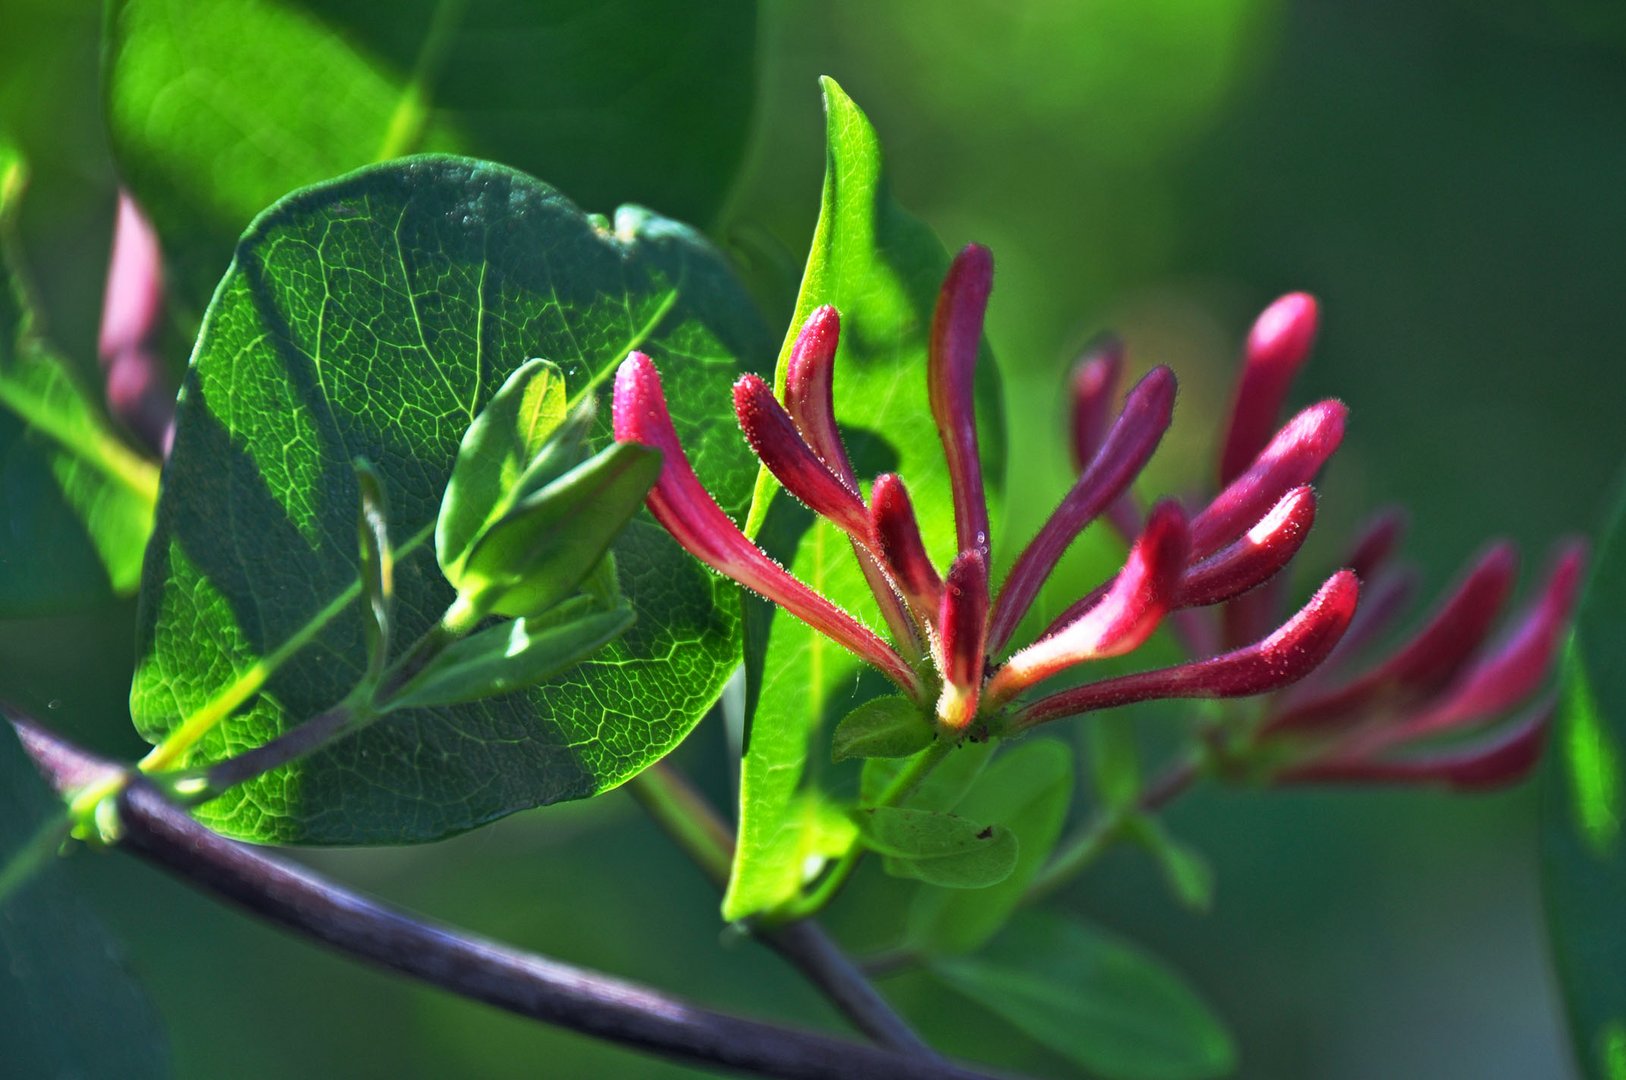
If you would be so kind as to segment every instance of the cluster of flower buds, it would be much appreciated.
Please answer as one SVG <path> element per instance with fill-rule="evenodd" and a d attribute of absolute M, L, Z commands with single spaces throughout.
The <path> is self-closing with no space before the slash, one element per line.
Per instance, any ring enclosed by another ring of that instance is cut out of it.
<path fill-rule="evenodd" d="M 831 307 L 814 311 L 793 346 L 782 402 L 761 379 L 748 374 L 735 385 L 736 412 L 749 443 L 786 490 L 849 536 L 890 629 L 889 642 L 789 573 L 749 540 L 703 489 L 678 444 L 653 363 L 643 354 L 631 354 L 616 376 L 615 437 L 661 449 L 665 464 L 647 503 L 663 526 L 700 561 L 763 596 L 886 674 L 944 736 L 978 738 L 1016 733 L 1046 721 L 1154 698 L 1239 698 L 1276 693 L 1305 678 L 1337 650 L 1355 616 L 1362 567 L 1334 572 L 1300 609 L 1278 622 L 1267 617 L 1280 592 L 1279 574 L 1303 544 L 1317 509 L 1310 483 L 1342 439 L 1346 409 L 1334 400 L 1310 406 L 1276 429 L 1275 418 L 1314 336 L 1316 312 L 1309 297 L 1290 296 L 1266 311 L 1253 331 L 1222 460 L 1220 491 L 1191 512 L 1172 500 L 1141 512 L 1129 490 L 1171 423 L 1176 379 L 1164 366 L 1150 371 L 1112 408 L 1123 366 L 1122 350 L 1109 341 L 1087 356 L 1074 376 L 1073 439 L 1081 473 L 1050 518 L 1018 557 L 996 593 L 989 587 L 989 530 L 971 390 L 993 270 L 987 250 L 973 244 L 957 255 L 942 287 L 931 327 L 927 375 L 929 398 L 951 476 L 959 552 L 944 574 L 928 558 L 902 478 L 883 474 L 864 496 L 833 417 L 831 389 L 840 318 Z M 1295 779 L 1317 768 L 1344 775 L 1379 751 L 1483 717 L 1530 684 L 1508 675 L 1509 667 L 1541 677 L 1566 614 L 1580 556 L 1571 554 L 1540 605 L 1535 646 L 1518 640 L 1478 661 L 1450 665 L 1460 679 L 1440 692 L 1442 664 L 1429 665 L 1427 679 L 1409 677 L 1419 663 L 1401 662 L 1405 694 L 1390 691 L 1395 675 L 1385 667 L 1339 719 L 1369 717 L 1425 685 L 1431 708 L 1379 741 L 1344 743 L 1293 764 Z M 1010 649 L 1039 590 L 1079 532 L 1103 515 L 1132 538 L 1123 568 L 1024 646 Z M 1047 694 L 1046 682 L 1070 668 L 1137 649 L 1166 618 L 1200 658 L 1173 667 L 1107 678 Z M 1326 708 L 1308 695 L 1282 701 L 1270 738 L 1296 733 Z"/>

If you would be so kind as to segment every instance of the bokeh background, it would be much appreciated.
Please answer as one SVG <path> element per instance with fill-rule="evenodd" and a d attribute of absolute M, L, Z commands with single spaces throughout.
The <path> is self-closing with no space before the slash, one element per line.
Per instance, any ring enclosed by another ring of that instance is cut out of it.
<path fill-rule="evenodd" d="M 1353 407 L 1352 432 L 1324 487 L 1323 554 L 1366 507 L 1399 500 L 1413 513 L 1409 550 L 1438 589 L 1492 533 L 1519 540 L 1532 573 L 1555 537 L 1594 528 L 1611 496 L 1626 440 L 1617 405 L 1626 395 L 1626 9 L 1612 0 L 1055 0 L 904 3 L 775 0 L 760 7 L 759 103 L 747 162 L 712 232 L 771 266 L 776 250 L 796 270 L 815 217 L 824 154 L 816 75 L 834 74 L 878 125 L 901 201 L 955 246 L 973 239 L 992 245 L 1000 267 L 989 329 L 1006 379 L 1014 466 L 1006 537 L 1027 535 L 1066 484 L 1058 381 L 1074 349 L 1107 326 L 1127 337 L 1136 370 L 1170 362 L 1183 379 L 1177 426 L 1153 471 L 1172 486 L 1201 474 L 1242 334 L 1255 311 L 1280 292 L 1308 288 L 1324 301 L 1324 336 L 1298 397 L 1340 396 Z M 1219 879 L 1214 911 L 1200 916 L 1177 906 L 1143 856 L 1115 855 L 1069 890 L 1063 901 L 1179 964 L 1239 1033 L 1243 1077 L 1527 1079 L 1570 1075 L 1544 942 L 1534 854 L 1535 791 L 1506 794 L 1198 792 L 1170 812 L 1171 828 L 1210 855 Z M 128 859 L 81 856 L 71 866 L 151 989 L 182 1077 L 695 1076 L 348 965 L 214 906 Z M 427 849 L 318 852 L 310 862 L 379 895 L 495 936 L 716 1002 L 819 1025 L 835 1021 L 773 956 L 720 934 L 714 893 L 620 795 L 542 810 Z M 76 356 L 91 357 L 103 254 L 112 212 L 112 174 L 98 117 L 95 4 L 0 0 L 0 107 L 29 131 L 41 181 L 30 237 L 58 335 Z M 104 751 L 136 753 L 125 710 L 133 610 L 119 606 L 80 617 L 0 625 L 0 692 Z M 953 1004 L 924 1022 L 963 1053 L 1016 1037 Z M 680 754 L 720 794 L 728 784 L 724 733 L 708 719 Z M 851 935 L 872 935 L 862 908 L 849 902 L 834 917 Z M 907 978 L 888 985 L 901 1002 L 925 1004 L 931 989 Z M 1032 1070 L 1060 1076 L 1062 1063 L 1029 1051 Z"/>

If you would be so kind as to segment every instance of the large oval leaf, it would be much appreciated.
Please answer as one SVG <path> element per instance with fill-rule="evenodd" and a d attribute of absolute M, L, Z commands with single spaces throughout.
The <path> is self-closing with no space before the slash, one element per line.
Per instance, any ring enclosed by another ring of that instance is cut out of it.
<path fill-rule="evenodd" d="M 817 306 L 832 303 L 841 313 L 842 326 L 834 386 L 835 410 L 860 480 L 896 470 L 910 487 L 926 543 L 945 566 L 954 535 L 952 497 L 942 449 L 927 399 L 926 342 L 932 310 L 949 259 L 930 228 L 904 212 L 891 198 L 876 133 L 864 113 L 833 80 L 826 79 L 827 162 L 820 214 L 778 374 L 781 386 L 794 333 Z M 830 753 L 813 742 L 840 718 L 885 689 L 882 679 L 855 681 L 858 662 L 842 649 L 782 612 L 747 644 L 749 732 L 742 772 L 740 834 L 724 915 L 732 920 L 771 911 L 798 894 L 808 870 L 821 864 L 806 845 L 821 815 L 817 789 L 804 790 L 806 763 Z M 766 480 L 752 517 L 763 516 L 762 541 L 796 573 L 839 604 L 879 624 L 875 604 L 846 539 L 788 499 L 773 499 L 777 487 Z M 986 349 L 978 373 L 980 439 L 991 489 L 997 490 L 1003 475 L 1004 433 L 996 372 Z"/>
<path fill-rule="evenodd" d="M 396 0 L 385 8 L 364 0 L 118 0 L 110 5 L 104 77 L 111 135 L 121 172 L 155 222 L 182 280 L 202 303 L 230 257 L 233 242 L 256 213 L 286 192 L 374 162 L 422 150 L 475 154 L 543 175 L 585 205 L 642 201 L 689 220 L 708 222 L 726 194 L 747 137 L 754 84 L 755 7 L 746 0 L 719 0 L 699 5 L 656 0 Z"/>
<path fill-rule="evenodd" d="M 1545 895 L 1555 961 L 1568 1009 L 1577 1062 L 1590 1080 L 1619 1080 L 1626 1075 L 1626 855 L 1626 583 L 1626 503 L 1622 502 L 1598 552 L 1594 571 L 1578 613 L 1576 629 L 1564 666 L 1562 706 L 1542 776 L 1542 846 Z"/>
<path fill-rule="evenodd" d="M 211 307 L 186 381 L 143 586 L 132 710 L 142 734 L 155 741 L 201 709 L 245 705 L 202 742 L 196 760 L 213 760 L 263 741 L 342 699 L 365 667 L 364 619 L 357 598 L 354 457 L 370 460 L 386 486 L 395 548 L 398 649 L 428 628 L 452 597 L 433 556 L 433 525 L 463 431 L 508 374 L 531 356 L 552 359 L 564 372 L 571 397 L 608 393 L 611 370 L 635 346 L 659 360 L 680 432 L 702 477 L 731 511 L 743 512 L 755 470 L 728 416 L 731 383 L 743 363 L 771 354 L 772 344 L 747 298 L 716 254 L 689 229 L 637 209 L 622 209 L 612 230 L 537 181 L 500 166 L 435 156 L 379 166 L 292 196 L 263 215 L 245 237 Z M 571 673 L 532 691 L 469 705 L 399 714 L 299 765 L 282 769 L 203 808 L 208 823 L 237 836 L 285 842 L 358 843 L 425 840 L 472 827 L 518 809 L 598 793 L 623 781 L 677 744 L 716 697 L 739 655 L 734 587 L 711 576 L 641 515 L 614 548 L 622 585 L 639 619 L 626 636 Z"/>

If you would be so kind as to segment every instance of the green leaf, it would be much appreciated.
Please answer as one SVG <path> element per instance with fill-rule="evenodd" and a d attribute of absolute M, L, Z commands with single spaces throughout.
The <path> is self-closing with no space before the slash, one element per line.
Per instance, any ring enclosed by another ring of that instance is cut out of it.
<path fill-rule="evenodd" d="M 517 497 L 518 481 L 565 420 L 567 395 L 564 373 L 555 365 L 543 359 L 531 359 L 514 371 L 470 424 L 461 441 L 436 524 L 436 556 L 443 572 L 454 583 L 473 543 L 482 530 L 509 509 Z"/>
<path fill-rule="evenodd" d="M 915 878 L 936 885 L 959 889 L 980 889 L 995 885 L 1009 876 L 1018 859 L 1018 842 L 1014 834 L 1002 826 L 982 824 L 944 812 L 892 807 L 879 807 L 853 811 L 861 842 L 871 850 L 886 856 L 885 870 L 895 876 Z"/>
<path fill-rule="evenodd" d="M 120 171 L 154 221 L 191 303 L 201 307 L 230 259 L 233 242 L 260 210 L 287 192 L 386 159 L 420 151 L 464 152 L 544 175 L 581 204 L 649 203 L 683 219 L 708 222 L 723 202 L 748 136 L 755 77 L 756 8 L 745 0 L 678 6 L 662 0 L 399 0 L 384 11 L 366 0 L 114 0 L 107 20 L 104 75 L 109 128 Z M 312 87 L 320 87 L 322 105 L 312 107 Z"/>
<path fill-rule="evenodd" d="M 942 566 L 952 555 L 954 533 L 951 488 L 926 394 L 926 341 L 932 309 L 949 259 L 930 229 L 903 212 L 891 199 L 876 134 L 864 114 L 832 80 L 826 79 L 827 161 L 821 208 L 790 334 L 782 348 L 776 378 L 781 389 L 793 336 L 814 308 L 831 303 L 841 312 L 842 330 L 834 383 L 835 411 L 859 477 L 897 470 L 909 486 L 928 548 Z M 879 678 L 854 683 L 860 665 L 848 653 L 781 611 L 747 645 L 749 735 L 742 769 L 740 830 L 733 872 L 723 911 L 730 920 L 776 910 L 798 894 L 807 873 L 795 819 L 808 800 L 822 797 L 808 766 L 827 757 L 822 741 L 830 724 L 868 699 L 892 690 Z M 764 472 L 751 516 L 764 544 L 799 577 L 874 626 L 882 623 L 846 538 L 787 499 L 774 499 L 777 487 Z M 979 370 L 979 429 L 990 491 L 998 491 L 1003 473 L 1003 417 L 992 357 L 985 354 Z"/>
<path fill-rule="evenodd" d="M 1626 842 L 1621 830 L 1626 817 L 1626 631 L 1626 500 L 1621 500 L 1599 546 L 1591 578 L 1580 605 L 1574 635 L 1563 665 L 1561 704 L 1542 775 L 1542 865 L 1549 931 L 1578 1064 L 1589 1080 L 1621 1080 L 1626 1074 L 1626 951 Z"/>
<path fill-rule="evenodd" d="M 837 725 L 832 738 L 832 759 L 837 762 L 852 758 L 900 758 L 912 756 L 928 747 L 934 738 L 934 725 L 912 701 L 900 694 L 870 700 L 846 715 Z"/>
<path fill-rule="evenodd" d="M 627 606 L 606 611 L 593 610 L 593 601 L 586 597 L 537 618 L 520 618 L 499 623 L 447 646 L 427 667 L 380 706 L 388 710 L 429 708 L 468 703 L 536 686 L 586 658 L 626 631 L 636 617 Z"/>
<path fill-rule="evenodd" d="M 1129 712 L 1109 710 L 1094 717 L 1083 729 L 1088 751 L 1087 756 L 1097 797 L 1104 810 L 1126 811 L 1136 804 L 1140 796 L 1142 781 L 1135 725 L 1137 718 Z"/>
<path fill-rule="evenodd" d="M 1224 1026 L 1178 975 L 1140 949 L 1101 930 L 1036 912 L 1025 913 L 979 955 L 935 960 L 930 969 L 944 983 L 1090 1073 L 1111 1080 L 1196 1080 L 1224 1075 L 1234 1068 L 1235 1048 Z"/>
<path fill-rule="evenodd" d="M 396 552 L 396 642 L 409 644 L 434 625 L 454 597 L 429 543 L 464 431 L 508 375 L 532 356 L 552 356 L 574 398 L 608 394 L 614 367 L 636 346 L 660 362 L 675 422 L 702 479 L 731 513 L 744 511 L 755 464 L 732 423 L 730 387 L 745 358 L 765 357 L 772 347 L 749 300 L 714 251 L 688 228 L 635 208 L 623 208 L 606 231 L 541 182 L 496 165 L 435 156 L 381 166 L 290 196 L 256 222 L 211 307 L 186 381 L 140 608 L 132 712 L 146 738 L 209 730 L 188 756 L 193 766 L 263 742 L 344 699 L 366 666 L 354 536 L 354 456 L 370 459 L 389 492 Z M 252 840 L 313 843 L 427 841 L 531 806 L 593 795 L 623 782 L 676 745 L 713 703 L 739 659 L 737 590 L 696 563 L 642 515 L 615 542 L 615 568 L 638 623 L 590 662 L 529 692 L 448 709 L 402 711 L 312 757 L 247 784 L 198 810 L 211 826 Z M 160 749 L 160 762 L 176 768 L 188 762 Z"/>
<path fill-rule="evenodd" d="M 973 743 L 965 742 L 957 746 L 930 771 L 905 801 L 905 805 L 923 809 L 950 810 L 957 806 L 991 761 L 995 748 L 992 742 Z M 873 758 L 865 761 L 861 776 L 860 805 L 873 805 L 897 774 L 908 763 L 897 759 Z"/>
<path fill-rule="evenodd" d="M 1053 739 L 1033 739 L 1003 751 L 954 809 L 975 820 L 1003 821 L 1020 843 L 1019 856 L 1009 875 L 995 887 L 973 893 L 926 890 L 917 895 L 908 916 L 909 941 L 930 952 L 970 952 L 983 944 L 1004 926 L 1021 902 L 1028 887 L 1041 870 L 1062 833 L 1074 784 L 1073 756 L 1066 745 Z"/>
<path fill-rule="evenodd" d="M 67 364 L 47 347 L 40 336 L 12 223 L 25 182 L 23 160 L 0 139 L 0 369 L 0 617 L 40 614 L 90 606 L 135 589 L 151 525 L 158 485 L 158 466 L 135 452 L 117 436 L 70 373 Z"/>
<path fill-rule="evenodd" d="M 634 444 L 614 444 L 518 503 L 480 534 L 470 551 L 456 584 L 465 595 L 476 596 L 475 609 L 518 617 L 542 613 L 574 592 L 605 556 L 611 544 L 642 505 L 662 466 L 659 452 Z"/>
<path fill-rule="evenodd" d="M 394 603 L 394 552 L 388 533 L 387 501 L 382 484 L 372 466 L 363 459 L 357 459 L 355 466 L 361 499 L 358 520 L 360 569 L 363 597 L 369 618 L 364 621 L 367 655 L 366 684 L 376 686 L 388 662 Z"/>
<path fill-rule="evenodd" d="M 63 877 L 56 851 L 67 835 L 65 808 L 32 766 L 9 722 L 0 716 L 0 957 L 0 1016 L 5 1017 L 1 1040 L 8 1077 L 168 1077 L 168 1056 L 157 1018 L 146 995 L 122 964 L 112 940 Z"/>

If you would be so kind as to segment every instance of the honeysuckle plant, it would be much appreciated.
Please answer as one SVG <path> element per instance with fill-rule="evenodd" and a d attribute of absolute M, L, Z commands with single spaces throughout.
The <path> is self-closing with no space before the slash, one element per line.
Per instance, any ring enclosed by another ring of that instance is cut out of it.
<path fill-rule="evenodd" d="M 96 355 L 77 365 L 53 342 L 18 229 L 29 163 L 0 131 L 0 619 L 137 602 L 129 720 L 152 749 L 133 762 L 103 759 L 9 705 L 0 743 L 0 943 L 27 1017 L 6 1016 L 6 1065 L 24 1075 L 160 1075 L 165 1068 L 139 995 L 65 899 L 54 856 L 76 846 L 119 847 L 310 939 L 474 999 L 690 1064 L 788 1077 L 974 1077 L 930 1046 L 954 1035 L 936 994 L 970 998 L 987 1028 L 973 1055 L 1007 1067 L 1067 1065 L 1116 1080 L 1234 1073 L 1237 1051 L 1219 1018 L 1170 966 L 1086 921 L 1054 892 L 1119 841 L 1151 851 L 1181 899 L 1201 908 L 1216 883 L 1158 812 L 1202 777 L 1257 788 L 1409 783 L 1477 790 L 1514 783 L 1535 765 L 1556 712 L 1548 682 L 1582 591 L 1584 544 L 1566 541 L 1521 610 L 1495 629 L 1516 577 L 1512 545 L 1492 544 L 1419 625 L 1395 637 L 1415 577 L 1397 557 L 1403 515 L 1382 510 L 1316 575 L 1294 573 L 1318 517 L 1317 477 L 1343 440 L 1348 410 L 1332 399 L 1283 415 L 1318 331 L 1317 302 L 1298 292 L 1269 305 L 1252 327 L 1212 470 L 1174 496 L 1148 498 L 1145 473 L 1175 415 L 1175 373 L 1153 365 L 1120 395 L 1131 364 L 1123 341 L 1103 335 L 1063 374 L 1073 481 L 1032 537 L 1005 556 L 1004 409 L 984 322 L 995 284 L 992 254 L 975 243 L 953 255 L 890 198 L 875 129 L 834 81 L 824 81 L 829 160 L 819 220 L 777 370 L 772 336 L 732 262 L 697 230 L 637 205 L 592 215 L 518 168 L 549 169 L 582 198 L 628 191 L 701 220 L 716 210 L 743 145 L 753 33 L 719 6 L 648 17 L 659 66 L 622 26 L 540 73 L 527 46 L 604 27 L 515 10 L 500 42 L 447 4 L 401 64 L 398 35 L 366 40 L 339 15 L 276 3 L 185 12 L 154 0 L 118 0 L 105 23 L 107 125 L 118 177 L 106 274 Z M 733 1014 L 416 919 L 249 846 L 425 844 L 524 811 L 625 788 L 722 894 L 721 922 L 779 952 L 869 1044 Z M 616 115 L 645 108 L 620 94 L 634 80 L 659 87 L 627 141 L 610 131 L 573 155 L 535 133 L 571 128 L 539 105 L 563 81 L 585 96 L 613 85 Z M 741 751 L 715 792 L 687 780 L 671 755 L 712 714 Z M 897 947 L 855 959 L 817 921 L 828 905 L 855 892 L 867 926 L 889 926 Z M 265 69 L 349 91 L 341 116 L 261 93 Z M 1121 538 L 1123 552 L 1070 595 L 1069 549 L 1090 528 Z M 1137 736 L 1146 702 L 1178 745 L 1165 773 L 1142 777 Z M 500 44 L 522 56 L 439 101 L 436 81 Z M 173 110 L 176 86 L 221 86 L 235 110 Z M 875 981 L 915 967 L 931 982 L 900 1009 Z M 698 146 L 672 116 L 735 117 Z M 1570 716 L 1595 719 L 1586 677 L 1570 684 Z M 715 45 L 665 64 L 679 32 Z M 89 1017 L 123 1052 L 64 1027 Z M 202 54 L 185 31 L 233 30 Z M 1608 810 L 1608 768 L 1584 774 Z M 1096 781 L 1089 805 L 1072 791 L 1083 768 Z"/>

